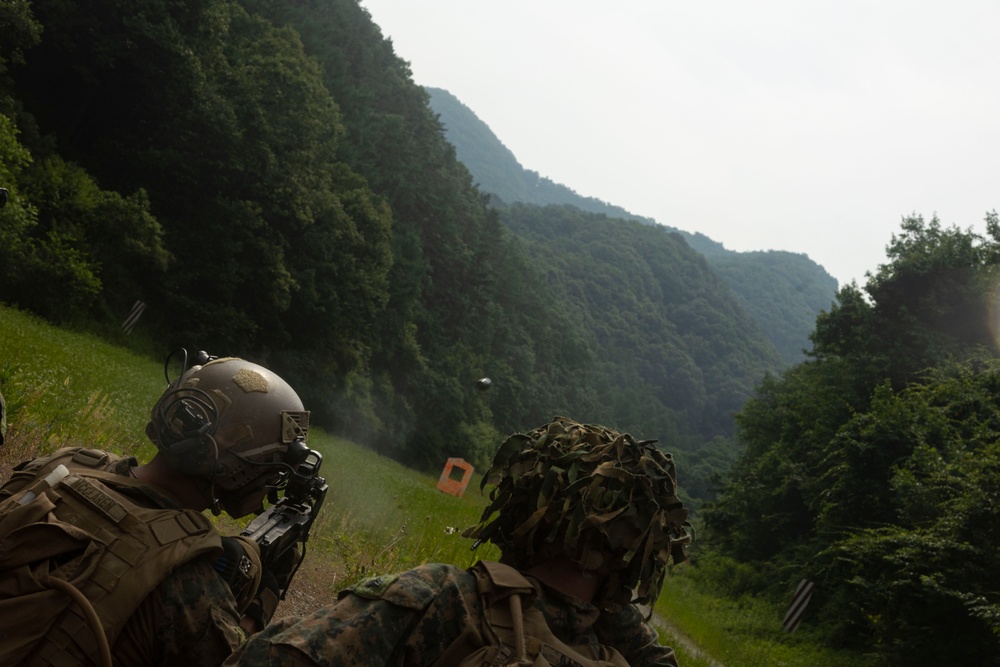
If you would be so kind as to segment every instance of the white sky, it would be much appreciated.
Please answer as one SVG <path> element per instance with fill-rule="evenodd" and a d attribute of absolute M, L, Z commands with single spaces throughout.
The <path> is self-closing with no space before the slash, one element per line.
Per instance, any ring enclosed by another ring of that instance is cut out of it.
<path fill-rule="evenodd" d="M 982 231 L 985 212 L 1000 208 L 1000 7 L 998 0 L 756 0 L 490 0 L 360 0 L 401 58 L 410 63 L 415 83 L 448 90 L 484 121 L 525 167 L 577 191 L 683 230 L 700 232 L 736 251 L 780 249 L 807 254 L 841 282 L 865 283 L 864 274 L 885 262 L 884 248 L 906 214 L 938 215 L 944 225 Z"/>

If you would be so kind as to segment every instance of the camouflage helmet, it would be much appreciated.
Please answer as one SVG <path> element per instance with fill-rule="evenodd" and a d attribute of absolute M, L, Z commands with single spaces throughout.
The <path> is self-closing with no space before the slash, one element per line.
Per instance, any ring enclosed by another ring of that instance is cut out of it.
<path fill-rule="evenodd" d="M 237 519 L 259 509 L 266 490 L 276 484 L 305 447 L 309 416 L 296 392 L 282 378 L 265 368 L 242 358 L 212 358 L 202 365 L 194 365 L 171 383 L 153 407 L 146 432 L 172 469 L 207 482 L 206 494 L 215 513 L 223 509 Z"/>
<path fill-rule="evenodd" d="M 473 548 L 487 540 L 501 548 L 501 561 L 522 570 L 556 556 L 564 555 L 587 571 L 606 577 L 593 602 L 604 610 L 628 603 L 653 604 L 659 593 L 670 557 L 675 563 L 686 560 L 685 547 L 691 540 L 686 510 L 677 496 L 675 470 L 671 455 L 658 450 L 654 440 L 636 441 L 633 437 L 596 425 L 586 425 L 558 416 L 552 422 L 527 433 L 517 433 L 504 440 L 482 482 L 496 483 L 478 525 L 466 530 L 464 535 L 478 539 Z"/>

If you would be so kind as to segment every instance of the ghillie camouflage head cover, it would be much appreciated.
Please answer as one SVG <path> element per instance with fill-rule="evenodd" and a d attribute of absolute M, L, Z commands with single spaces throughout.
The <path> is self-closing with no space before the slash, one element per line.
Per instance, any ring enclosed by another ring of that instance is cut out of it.
<path fill-rule="evenodd" d="M 633 437 L 596 425 L 586 425 L 558 416 L 553 421 L 530 432 L 510 435 L 500 447 L 482 483 L 496 483 L 479 523 L 463 533 L 479 542 L 489 541 L 501 548 L 501 561 L 522 570 L 556 556 L 566 555 L 585 571 L 606 577 L 594 601 L 602 610 L 629 603 L 652 604 L 658 596 L 670 557 L 676 563 L 686 559 L 685 548 L 691 541 L 686 509 L 677 496 L 675 469 L 672 457 L 656 448 L 654 440 L 636 441 Z"/>

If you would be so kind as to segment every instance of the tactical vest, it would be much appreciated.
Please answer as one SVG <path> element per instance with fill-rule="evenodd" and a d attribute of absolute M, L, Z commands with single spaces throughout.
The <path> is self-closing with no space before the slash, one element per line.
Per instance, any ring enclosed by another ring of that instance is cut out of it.
<path fill-rule="evenodd" d="M 511 666 L 550 667 L 628 667 L 627 660 L 613 648 L 598 644 L 579 646 L 568 646 L 553 634 L 541 612 L 533 604 L 539 593 L 530 581 L 514 568 L 497 562 L 481 561 L 471 569 L 477 580 L 477 588 L 482 604 L 482 628 L 468 630 L 435 661 L 434 667 L 457 665 L 461 667 L 502 667 Z"/>
<path fill-rule="evenodd" d="M 196 511 L 145 507 L 119 491 L 131 488 L 140 489 L 145 485 L 137 480 L 99 469 L 119 459 L 103 451 L 67 447 L 16 472 L 5 491 L 22 487 L 0 505 L 0 665 L 88 665 L 110 660 L 110 650 L 123 627 L 140 603 L 179 565 L 207 553 L 221 554 L 221 538 L 207 517 Z M 70 473 L 47 489 L 41 481 L 62 463 Z M 28 492 L 37 496 L 23 504 L 19 502 Z"/>

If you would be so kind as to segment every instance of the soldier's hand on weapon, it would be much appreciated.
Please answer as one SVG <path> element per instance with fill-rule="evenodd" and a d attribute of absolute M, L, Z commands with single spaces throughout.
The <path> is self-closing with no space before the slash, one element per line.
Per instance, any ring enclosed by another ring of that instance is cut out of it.
<path fill-rule="evenodd" d="M 250 634 L 258 632 L 268 625 L 278 606 L 281 590 L 277 577 L 269 570 L 265 568 L 262 572 L 260 584 L 256 595 L 246 609 L 240 624 L 243 629 Z"/>
<path fill-rule="evenodd" d="M 272 619 L 279 603 L 286 593 L 301 557 L 298 543 L 287 550 L 276 559 L 272 567 L 262 567 L 261 580 L 256 594 L 244 613 L 244 621 L 240 624 L 246 631 L 253 633 L 262 630 Z"/>
<path fill-rule="evenodd" d="M 300 544 L 296 543 L 277 558 L 270 569 L 277 581 L 283 598 L 298 567 L 302 559 L 302 555 Z"/>

